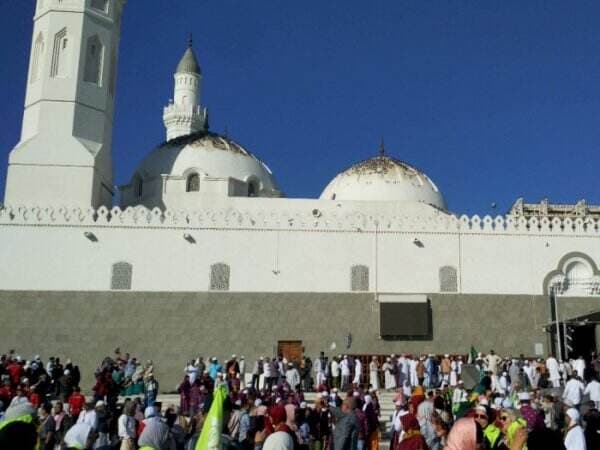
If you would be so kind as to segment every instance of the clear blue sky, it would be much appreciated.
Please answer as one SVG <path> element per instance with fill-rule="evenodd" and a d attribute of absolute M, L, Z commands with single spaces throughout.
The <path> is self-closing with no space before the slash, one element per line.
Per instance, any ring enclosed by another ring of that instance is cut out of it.
<path fill-rule="evenodd" d="M 212 131 L 224 131 L 268 163 L 285 193 L 291 197 L 316 197 L 334 175 L 351 164 L 376 154 L 379 138 L 384 135 L 388 153 L 424 170 L 440 187 L 451 210 L 461 213 L 504 213 L 519 195 L 535 202 L 546 196 L 555 201 L 600 203 L 600 1 L 463 1 L 366 1 L 184 0 L 129 0 L 123 21 L 113 148 L 116 184 L 126 183 L 140 159 L 164 138 L 161 109 L 172 95 L 172 73 L 185 48 L 188 31 L 193 31 L 196 50 L 204 73 L 204 103 L 210 110 Z M 0 15 L 0 150 L 0 185 L 3 192 L 8 154 L 19 138 L 32 26 L 33 0 L 10 1 L 10 13 Z M 499 204 L 496 212 L 489 209 L 492 202 Z"/>

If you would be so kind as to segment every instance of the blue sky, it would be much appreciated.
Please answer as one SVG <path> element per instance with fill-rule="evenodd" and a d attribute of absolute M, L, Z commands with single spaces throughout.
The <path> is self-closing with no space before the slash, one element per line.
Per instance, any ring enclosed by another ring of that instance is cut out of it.
<path fill-rule="evenodd" d="M 126 183 L 143 156 L 164 139 L 162 108 L 172 95 L 172 73 L 185 48 L 188 31 L 193 31 L 195 46 L 204 74 L 203 102 L 210 110 L 212 131 L 224 131 L 269 164 L 284 192 L 291 197 L 316 197 L 335 174 L 354 163 L 375 155 L 380 138 L 384 136 L 388 153 L 425 171 L 443 191 L 451 211 L 471 214 L 504 213 L 519 195 L 532 202 L 548 196 L 552 201 L 600 203 L 599 173 L 600 153 L 600 1 L 429 1 L 425 0 L 364 2 L 356 0 L 284 2 L 272 0 L 129 0 L 123 19 L 113 149 L 115 184 Z M 32 26 L 34 0 L 10 1 L 10 14 L 0 15 L 0 124 L 0 185 L 3 192 L 8 154 L 19 138 Z"/>

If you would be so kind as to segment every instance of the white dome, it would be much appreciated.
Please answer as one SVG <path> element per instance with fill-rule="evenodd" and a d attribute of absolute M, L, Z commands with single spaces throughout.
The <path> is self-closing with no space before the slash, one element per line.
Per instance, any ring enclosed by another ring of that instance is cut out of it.
<path fill-rule="evenodd" d="M 122 204 L 126 206 L 140 204 L 150 207 L 157 206 L 181 209 L 189 209 L 199 206 L 200 197 L 186 194 L 211 193 L 215 195 L 236 196 L 247 196 L 251 188 L 251 196 L 264 197 L 277 197 L 281 196 L 271 171 L 262 161 L 231 139 L 206 131 L 201 131 L 193 134 L 176 138 L 164 143 L 145 157 L 134 174 L 130 184 L 122 187 Z M 203 188 L 196 188 L 194 192 L 186 192 L 186 180 L 193 174 L 198 174 L 199 183 Z"/>
<path fill-rule="evenodd" d="M 320 196 L 321 199 L 338 200 L 381 201 L 416 202 L 426 203 L 442 209 L 446 208 L 444 199 L 437 187 L 426 174 L 403 162 L 384 155 L 380 155 L 357 164 L 339 174 L 329 183 Z"/>
<path fill-rule="evenodd" d="M 214 178 L 229 177 L 244 181 L 254 177 L 260 184 L 260 189 L 268 191 L 277 190 L 274 178 L 269 168 L 254 155 L 232 140 L 214 133 L 202 131 L 194 134 L 174 139 L 163 144 L 148 155 L 142 162 L 137 171 L 144 178 L 160 175 L 177 175 L 182 176 L 190 170 L 195 170 L 201 175 Z"/>

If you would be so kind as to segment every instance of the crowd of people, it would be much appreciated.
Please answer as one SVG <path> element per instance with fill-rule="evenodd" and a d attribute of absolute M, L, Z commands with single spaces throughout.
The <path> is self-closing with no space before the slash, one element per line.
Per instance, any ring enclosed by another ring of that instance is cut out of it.
<path fill-rule="evenodd" d="M 81 375 L 76 364 L 52 356 L 45 365 L 39 356 L 25 360 L 12 351 L 2 357 L 0 367 L 0 448 L 164 450 L 197 450 L 211 448 L 241 450 L 377 450 L 384 437 L 392 450 L 550 449 L 585 450 L 600 448 L 600 358 L 559 361 L 551 356 L 546 359 L 502 358 L 491 351 L 486 355 L 397 355 L 366 357 L 339 355 L 328 358 L 322 353 L 313 361 L 307 356 L 298 361 L 289 361 L 282 355 L 259 358 L 248 367 L 244 357 L 232 356 L 221 364 L 216 357 L 191 359 L 184 367 L 183 380 L 178 387 L 179 404 L 164 405 L 158 401 L 159 388 L 152 361 L 142 364 L 134 357 L 117 349 L 112 357 L 105 357 L 95 372 L 96 381 L 86 397 L 79 386 Z M 390 429 L 383 428 L 381 394 L 386 390 L 395 410 L 389 418 Z M 466 363 L 477 371 L 477 382 L 466 388 Z M 217 422 L 215 410 L 222 412 Z"/>

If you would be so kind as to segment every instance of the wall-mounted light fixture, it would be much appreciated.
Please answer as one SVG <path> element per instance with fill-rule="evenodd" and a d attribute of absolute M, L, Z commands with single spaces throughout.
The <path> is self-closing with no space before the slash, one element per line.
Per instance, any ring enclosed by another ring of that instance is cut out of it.
<path fill-rule="evenodd" d="M 92 242 L 98 242 L 98 240 L 97 236 L 93 233 L 89 231 L 86 231 L 83 233 L 86 238 Z"/>
<path fill-rule="evenodd" d="M 413 241 L 413 244 L 420 248 L 423 248 L 424 246 L 423 242 L 417 238 L 415 237 Z"/>
<path fill-rule="evenodd" d="M 192 235 L 188 233 L 184 233 L 183 236 L 185 240 L 192 244 L 195 244 L 196 242 L 196 241 Z"/>

